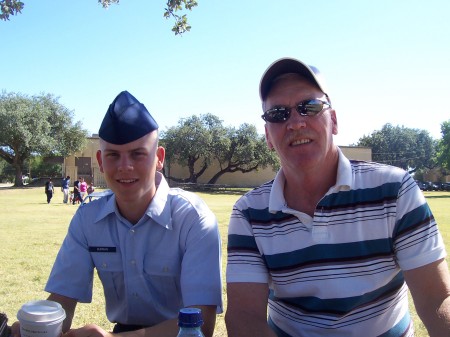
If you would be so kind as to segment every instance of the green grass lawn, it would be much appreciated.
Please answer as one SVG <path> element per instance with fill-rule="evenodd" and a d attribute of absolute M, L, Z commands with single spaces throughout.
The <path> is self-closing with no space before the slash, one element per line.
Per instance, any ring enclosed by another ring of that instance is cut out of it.
<path fill-rule="evenodd" d="M 8 315 L 10 324 L 16 320 L 16 314 L 22 304 L 30 300 L 47 298 L 47 294 L 43 290 L 52 265 L 68 227 L 69 222 L 76 210 L 77 206 L 62 204 L 62 192 L 57 190 L 51 204 L 47 204 L 43 187 L 18 189 L 8 188 L 0 188 L 0 259 L 1 263 L 0 274 L 0 312 L 4 312 Z M 233 204 L 239 197 L 241 193 L 197 193 L 202 197 L 217 216 L 222 236 L 223 268 L 223 274 L 225 277 L 227 233 L 227 225 Z M 95 323 L 110 331 L 112 324 L 107 321 L 104 311 L 104 301 L 101 284 L 95 278 L 93 303 L 78 305 L 73 326 L 75 327 L 90 323 Z M 450 192 L 424 192 L 438 222 L 445 244 L 450 248 Z M 216 337 L 227 337 L 223 313 L 218 318 L 215 334 Z M 412 306 L 416 329 L 416 337 L 424 337 L 429 336 L 416 315 Z M 226 290 L 224 281 L 223 293 L 226 308 Z"/>

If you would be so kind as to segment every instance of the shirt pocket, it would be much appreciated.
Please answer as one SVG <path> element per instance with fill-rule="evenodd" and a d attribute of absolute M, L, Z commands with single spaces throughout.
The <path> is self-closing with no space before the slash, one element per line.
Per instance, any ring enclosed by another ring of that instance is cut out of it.
<path fill-rule="evenodd" d="M 180 284 L 181 260 L 176 256 L 171 256 L 156 254 L 148 254 L 144 260 L 144 276 L 148 290 L 156 301 L 162 305 L 172 309 L 178 310 L 182 303 L 181 289 Z"/>
<path fill-rule="evenodd" d="M 96 253 L 91 253 L 98 275 L 102 283 L 104 290 L 106 296 L 111 296 L 110 300 L 111 299 L 117 301 L 121 299 L 125 298 L 124 275 L 121 254 L 117 252 L 112 253 L 94 252 Z"/>

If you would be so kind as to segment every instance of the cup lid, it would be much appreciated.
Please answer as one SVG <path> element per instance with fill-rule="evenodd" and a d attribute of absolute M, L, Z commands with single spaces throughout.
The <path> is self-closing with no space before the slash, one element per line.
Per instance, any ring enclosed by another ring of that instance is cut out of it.
<path fill-rule="evenodd" d="M 51 322 L 59 320 L 63 320 L 66 316 L 65 311 L 59 303 L 53 301 L 45 300 L 40 300 L 36 301 L 31 301 L 23 304 L 21 308 L 18 312 L 17 317 L 19 321 L 42 322 Z"/>

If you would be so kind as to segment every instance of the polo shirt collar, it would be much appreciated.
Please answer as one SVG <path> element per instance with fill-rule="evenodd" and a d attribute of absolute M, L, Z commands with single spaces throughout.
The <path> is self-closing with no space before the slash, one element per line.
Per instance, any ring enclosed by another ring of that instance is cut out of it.
<path fill-rule="evenodd" d="M 340 190 L 350 190 L 352 185 L 353 177 L 351 165 L 350 161 L 349 161 L 338 147 L 338 167 L 337 171 L 336 184 L 326 193 L 336 192 Z M 284 186 L 286 181 L 282 167 L 277 173 L 271 188 L 269 199 L 269 212 L 274 213 L 281 210 L 286 209 L 287 205 L 284 195 Z"/>

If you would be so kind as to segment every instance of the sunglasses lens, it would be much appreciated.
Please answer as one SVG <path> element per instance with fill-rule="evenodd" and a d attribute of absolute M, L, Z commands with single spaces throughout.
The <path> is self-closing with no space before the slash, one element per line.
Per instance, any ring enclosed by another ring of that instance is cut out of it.
<path fill-rule="evenodd" d="M 311 116 L 315 116 L 323 110 L 324 106 L 323 102 L 322 102 L 318 100 L 310 100 L 299 105 L 297 109 L 301 115 Z"/>
<path fill-rule="evenodd" d="M 299 114 L 303 116 L 315 116 L 319 114 L 326 106 L 331 107 L 329 103 L 316 99 L 304 101 L 297 105 L 296 109 Z M 286 107 L 277 107 L 265 111 L 262 117 L 266 122 L 275 123 L 280 123 L 284 122 L 288 120 L 290 116 L 290 108 Z"/>
<path fill-rule="evenodd" d="M 268 122 L 273 123 L 278 123 L 286 121 L 289 117 L 289 110 L 286 108 L 281 108 L 283 107 L 279 108 L 274 108 L 266 111 L 263 116 L 263 119 Z"/>

